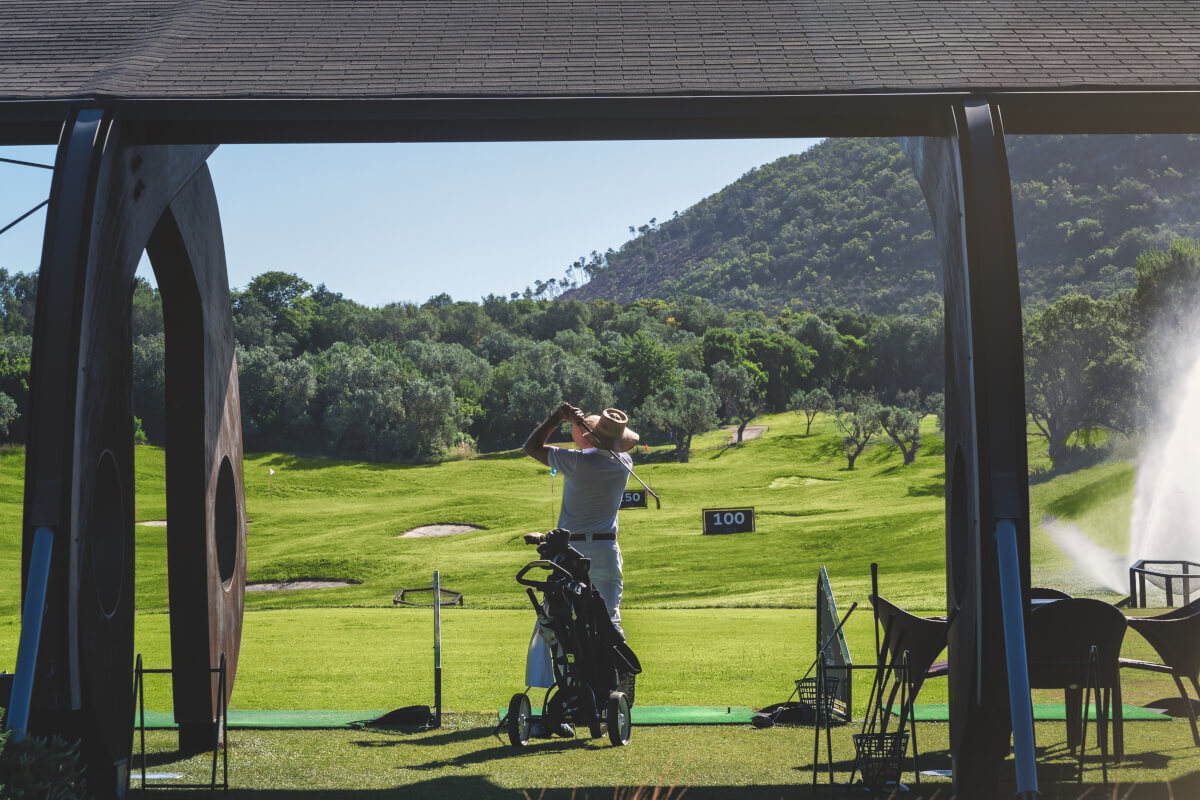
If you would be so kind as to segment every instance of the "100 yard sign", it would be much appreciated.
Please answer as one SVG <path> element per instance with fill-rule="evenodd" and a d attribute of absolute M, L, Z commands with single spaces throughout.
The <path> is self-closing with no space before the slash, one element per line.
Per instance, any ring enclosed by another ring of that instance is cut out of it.
<path fill-rule="evenodd" d="M 755 514 L 753 506 L 742 508 L 715 508 L 703 510 L 703 534 L 707 535 L 718 534 L 728 534 L 755 531 Z"/>

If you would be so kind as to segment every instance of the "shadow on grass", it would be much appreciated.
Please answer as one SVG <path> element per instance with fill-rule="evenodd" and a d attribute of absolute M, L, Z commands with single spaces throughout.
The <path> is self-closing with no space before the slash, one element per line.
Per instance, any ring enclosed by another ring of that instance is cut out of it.
<path fill-rule="evenodd" d="M 1130 472 L 1119 472 L 1099 478 L 1089 483 L 1068 495 L 1055 500 L 1047 506 L 1047 512 L 1053 515 L 1070 519 L 1077 517 L 1085 511 L 1127 490 L 1134 480 L 1134 475 Z"/>
<path fill-rule="evenodd" d="M 525 800 L 580 800 L 585 797 L 594 800 L 631 800 L 654 797 L 664 800 L 677 800 L 680 796 L 705 800 L 727 800 L 735 796 L 739 800 L 777 800 L 781 797 L 809 799 L 829 797 L 828 786 L 820 786 L 815 794 L 808 786 L 801 787 L 780 785 L 726 786 L 693 786 L 668 792 L 665 786 L 655 794 L 654 787 L 582 786 L 567 788 L 545 789 L 534 787 L 513 789 L 497 786 L 486 779 L 475 777 L 446 777 L 408 785 L 376 789 L 247 790 L 231 789 L 226 796 L 232 800 L 409 800 L 424 798 L 440 800 Z M 198 791 L 176 791 L 169 794 L 174 798 L 209 797 L 208 790 Z M 917 792 L 904 795 L 907 800 L 935 800 L 935 795 Z M 157 792 L 144 793 L 135 789 L 129 793 L 132 798 L 160 796 Z M 948 800 L 949 796 L 944 787 L 937 800 Z M 856 796 L 868 797 L 872 795 L 859 792 Z"/>
<path fill-rule="evenodd" d="M 817 448 L 817 454 L 822 458 L 831 460 L 836 459 L 846 459 L 846 446 L 839 441 L 828 441 Z"/>
<path fill-rule="evenodd" d="M 416 727 L 384 728 L 368 727 L 372 733 L 380 734 L 390 737 L 384 741 L 358 740 L 351 743 L 361 747 L 374 748 L 391 747 L 404 745 L 413 746 L 436 746 L 473 741 L 493 736 L 492 731 L 485 727 L 475 727 L 457 730 L 444 729 L 437 734 L 426 734 Z"/>
<path fill-rule="evenodd" d="M 907 495 L 912 497 L 929 496 L 944 497 L 945 481 L 945 475 L 944 472 L 922 483 L 915 483 L 908 488 Z"/>

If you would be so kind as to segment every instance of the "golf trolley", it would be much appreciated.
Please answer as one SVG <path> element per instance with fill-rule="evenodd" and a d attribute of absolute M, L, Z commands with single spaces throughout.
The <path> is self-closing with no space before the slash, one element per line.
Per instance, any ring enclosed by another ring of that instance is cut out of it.
<path fill-rule="evenodd" d="M 609 739 L 616 747 L 629 743 L 631 728 L 630 699 L 620 689 L 622 677 L 641 673 L 640 663 L 609 616 L 605 602 L 589 579 L 590 560 L 569 545 L 570 532 L 560 527 L 542 536 L 526 538 L 536 543 L 540 559 L 528 563 L 516 574 L 516 581 L 525 587 L 540 622 L 540 631 L 551 652 L 555 680 L 544 696 L 540 715 L 533 715 L 528 690 L 512 696 L 504 723 L 512 746 L 524 746 L 529 740 L 535 722 L 552 731 L 565 723 L 586 727 L 593 739 L 603 735 L 606 727 Z M 541 581 L 526 576 L 536 570 L 546 571 Z M 535 592 L 540 592 L 544 598 L 540 603 Z"/>

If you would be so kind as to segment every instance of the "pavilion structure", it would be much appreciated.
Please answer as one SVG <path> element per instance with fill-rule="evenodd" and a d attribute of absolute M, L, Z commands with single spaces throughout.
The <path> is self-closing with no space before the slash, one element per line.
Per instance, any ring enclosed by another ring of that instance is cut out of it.
<path fill-rule="evenodd" d="M 245 578 L 245 528 L 237 374 L 219 213 L 205 158 L 221 143 L 498 141 L 833 136 L 903 136 L 928 203 L 944 269 L 946 349 L 946 603 L 960 610 L 950 636 L 951 749 L 958 797 L 995 798 L 1011 740 L 1016 745 L 1019 788 L 1031 793 L 1032 745 L 1022 625 L 1029 583 L 1029 517 L 1020 301 L 1005 134 L 1200 132 L 1200 5 L 1172 0 L 975 0 L 953 3 L 888 0 L 381 0 L 369 3 L 274 0 L 0 0 L 0 144 L 57 143 L 36 309 L 24 512 L 23 591 L 45 601 L 25 604 L 17 681 L 29 730 L 82 738 L 91 788 L 103 796 L 125 795 L 132 736 L 133 598 L 133 474 L 129 287 L 141 252 L 147 250 L 163 296 L 166 337 L 168 557 L 174 702 L 183 748 L 203 749 L 219 734 L 216 665 L 226 655 L 231 688 L 236 672 Z"/>

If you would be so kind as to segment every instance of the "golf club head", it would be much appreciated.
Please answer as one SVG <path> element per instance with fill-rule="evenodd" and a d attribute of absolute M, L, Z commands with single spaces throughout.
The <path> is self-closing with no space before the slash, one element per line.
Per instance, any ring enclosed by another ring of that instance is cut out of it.
<path fill-rule="evenodd" d="M 773 727 L 775 723 L 773 718 L 767 714 L 759 713 L 755 713 L 751 719 L 752 725 L 756 727 L 756 728 L 765 729 Z"/>

